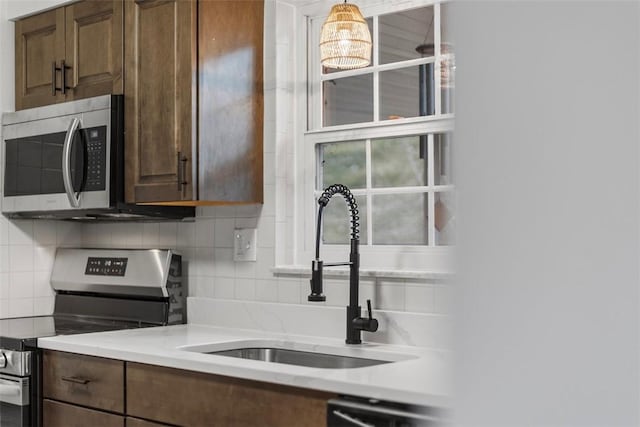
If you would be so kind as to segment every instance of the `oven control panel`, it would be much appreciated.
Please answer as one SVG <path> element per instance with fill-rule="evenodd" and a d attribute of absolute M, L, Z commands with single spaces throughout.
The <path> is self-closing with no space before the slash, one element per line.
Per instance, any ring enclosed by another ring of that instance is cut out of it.
<path fill-rule="evenodd" d="M 89 257 L 87 263 L 85 271 L 85 275 L 110 276 L 124 277 L 126 270 L 128 258 L 98 257 Z"/>

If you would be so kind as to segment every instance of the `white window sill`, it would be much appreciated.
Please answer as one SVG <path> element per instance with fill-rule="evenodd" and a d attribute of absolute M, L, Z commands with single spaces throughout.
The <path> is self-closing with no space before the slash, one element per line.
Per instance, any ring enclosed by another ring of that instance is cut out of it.
<path fill-rule="evenodd" d="M 380 278 L 401 279 L 424 280 L 445 280 L 453 278 L 454 273 L 450 272 L 437 272 L 421 271 L 399 270 L 382 270 L 366 269 L 360 268 L 360 278 Z M 271 271 L 274 275 L 282 275 L 311 276 L 311 266 L 306 266 L 288 265 L 286 266 L 277 266 L 272 268 Z M 349 268 L 336 268 L 332 267 L 323 269 L 323 273 L 325 277 L 349 277 Z"/>

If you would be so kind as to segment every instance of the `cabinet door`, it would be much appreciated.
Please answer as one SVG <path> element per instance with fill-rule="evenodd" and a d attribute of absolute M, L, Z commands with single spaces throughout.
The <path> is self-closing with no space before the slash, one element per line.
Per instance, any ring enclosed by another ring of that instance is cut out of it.
<path fill-rule="evenodd" d="M 331 393 L 298 388 L 162 367 L 127 362 L 127 401 L 127 415 L 152 420 L 163 423 L 188 426 L 301 427 L 326 427 L 327 401 L 336 395 Z"/>
<path fill-rule="evenodd" d="M 119 94 L 123 93 L 123 2 L 118 0 L 104 1 L 85 1 L 66 6 L 65 14 L 66 23 L 65 28 L 66 36 L 65 51 L 66 65 L 70 67 L 66 72 L 67 84 L 70 88 L 70 97 L 77 99 L 114 93 Z"/>
<path fill-rule="evenodd" d="M 93 408 L 120 413 L 124 412 L 124 365 L 122 361 L 69 353 L 46 350 L 43 357 L 43 397 L 58 400 Z"/>
<path fill-rule="evenodd" d="M 44 13 L 20 20 L 15 23 L 15 102 L 17 110 L 51 104 L 62 101 L 66 98 L 54 89 L 57 79 L 57 86 L 60 87 L 61 79 L 60 72 L 54 69 L 54 62 L 58 67 L 65 56 L 64 45 L 65 24 L 64 19 L 64 8 L 59 8 Z"/>
<path fill-rule="evenodd" d="M 43 399 L 43 425 L 49 427 L 84 427 L 89 426 L 112 427 L 125 427 L 125 420 L 123 416 L 113 414 L 84 408 L 77 406 L 54 401 L 47 399 Z"/>
<path fill-rule="evenodd" d="M 196 62 L 197 58 L 196 9 L 196 0 L 147 0 L 143 1 L 125 0 L 125 32 L 127 39 L 125 50 L 125 183 L 125 195 L 127 202 L 165 202 L 191 200 L 194 193 L 192 174 L 195 159 L 192 153 L 196 119 Z"/>
<path fill-rule="evenodd" d="M 199 109 L 199 200 L 230 202 L 262 203 L 263 199 L 263 16 L 264 5 L 262 1 L 201 0 L 199 4 L 199 70 L 200 86 Z"/>

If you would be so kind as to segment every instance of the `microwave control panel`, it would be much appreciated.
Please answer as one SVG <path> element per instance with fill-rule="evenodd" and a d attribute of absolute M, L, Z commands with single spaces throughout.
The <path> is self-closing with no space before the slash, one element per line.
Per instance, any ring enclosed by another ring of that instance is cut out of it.
<path fill-rule="evenodd" d="M 85 128 L 87 169 L 86 170 L 86 179 L 84 187 L 85 191 L 100 191 L 105 189 L 106 177 L 106 126 L 101 126 L 92 128 Z"/>
<path fill-rule="evenodd" d="M 88 257 L 88 258 L 85 270 L 85 275 L 103 276 L 109 276 L 124 277 L 126 270 L 128 258 L 97 257 L 96 257 Z"/>

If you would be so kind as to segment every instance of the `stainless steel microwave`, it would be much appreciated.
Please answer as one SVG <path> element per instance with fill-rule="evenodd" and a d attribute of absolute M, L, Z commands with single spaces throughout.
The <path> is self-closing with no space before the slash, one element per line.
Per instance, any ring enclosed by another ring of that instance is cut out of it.
<path fill-rule="evenodd" d="M 181 219 L 196 216 L 193 207 L 157 206 L 129 204 L 124 202 L 124 101 L 122 95 L 107 95 L 2 114 L 2 140 L 4 173 L 2 203 L 2 213 L 11 218 L 47 218 L 56 219 L 103 220 Z"/>

